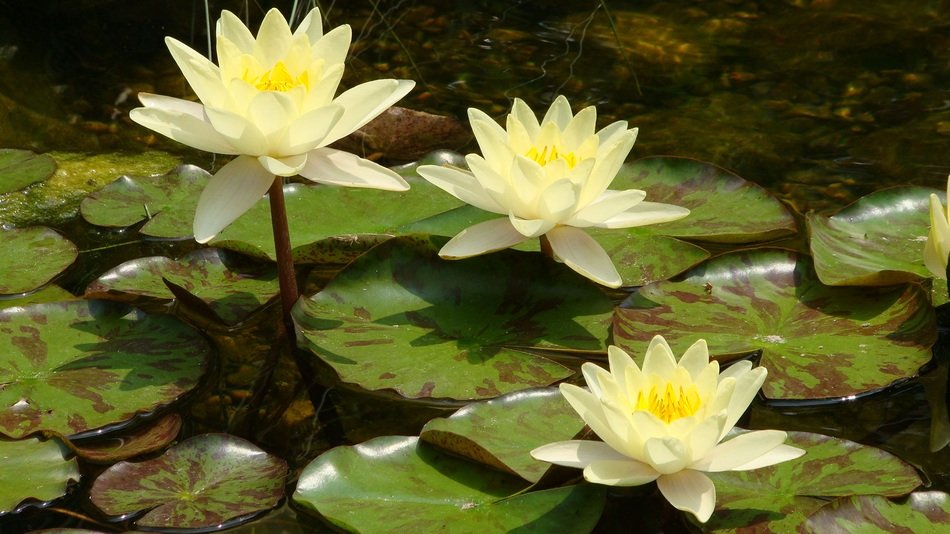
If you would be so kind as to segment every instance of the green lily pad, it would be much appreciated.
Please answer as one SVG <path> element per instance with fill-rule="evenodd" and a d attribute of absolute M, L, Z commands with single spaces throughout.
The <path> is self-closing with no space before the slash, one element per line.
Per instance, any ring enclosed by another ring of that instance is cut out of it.
<path fill-rule="evenodd" d="M 806 219 L 815 269 L 821 282 L 828 285 L 890 285 L 933 277 L 923 263 L 923 249 L 929 230 L 929 195 L 938 190 L 920 187 L 897 187 L 876 192 L 864 197 L 830 217 L 808 212 Z"/>
<path fill-rule="evenodd" d="M 182 165 L 165 174 L 137 177 L 123 176 L 83 199 L 80 205 L 80 211 L 83 218 L 92 225 L 119 228 L 131 226 L 145 220 L 149 221 L 138 231 L 145 235 L 161 238 L 185 238 L 193 235 L 192 224 L 198 199 L 210 176 L 207 171 L 192 165 Z"/>
<path fill-rule="evenodd" d="M 461 202 L 417 176 L 406 176 L 410 191 L 399 192 L 319 185 L 311 186 L 297 184 L 285 185 L 284 190 L 291 241 L 295 261 L 302 263 L 346 263 L 372 246 L 391 237 L 397 227 L 457 207 Z M 212 240 L 212 245 L 237 251 L 254 257 L 275 260 L 269 201 L 265 197 Z"/>
<path fill-rule="evenodd" d="M 73 263 L 78 255 L 75 245 L 55 231 L 44 227 L 0 229 L 0 239 L 3 243 L 3 252 L 0 257 L 0 293 L 8 295 L 28 292 L 41 287 L 57 276 Z"/>
<path fill-rule="evenodd" d="M 78 298 L 68 291 L 56 285 L 46 285 L 37 291 L 31 292 L 21 296 L 0 298 L 0 308 L 7 308 L 32 304 L 44 303 L 78 299 Z"/>
<path fill-rule="evenodd" d="M 48 155 L 38 155 L 30 151 L 14 149 L 0 149 L 0 194 L 8 193 L 22 189 L 34 183 L 42 181 L 48 178 L 55 172 L 56 166 L 55 160 Z"/>
<path fill-rule="evenodd" d="M 0 440 L 0 516 L 18 509 L 21 504 L 43 506 L 65 494 L 70 481 L 79 481 L 80 476 L 78 464 L 75 458 L 68 458 L 72 452 L 56 438 L 43 441 L 33 438 L 16 441 Z"/>
<path fill-rule="evenodd" d="M 950 529 L 950 497 L 947 493 L 936 491 L 911 493 L 907 498 L 897 501 L 878 495 L 861 495 L 842 498 L 824 506 L 807 518 L 804 531 L 816 533 L 829 532 L 891 532 L 898 524 L 903 532 L 935 532 L 945 529 Z"/>
<path fill-rule="evenodd" d="M 163 280 L 168 281 L 182 288 L 208 305 L 213 313 L 225 323 L 234 324 L 242 320 L 280 292 L 275 265 L 250 262 L 234 253 L 220 249 L 205 248 L 190 252 L 179 260 L 158 256 L 135 259 L 124 263 L 105 273 L 86 288 L 85 297 L 137 303 L 144 298 L 164 302 L 170 301 L 175 297 Z"/>
<path fill-rule="evenodd" d="M 579 279 L 573 271 L 541 255 L 506 251 L 459 261 L 443 260 L 436 255 L 445 238 L 403 237 L 384 242 L 350 264 L 318 294 L 297 302 L 292 314 L 299 329 L 299 344 L 337 372 L 343 381 L 372 391 L 392 390 L 406 399 L 487 399 L 513 391 L 548 385 L 572 375 L 572 371 L 527 349 L 604 352 L 612 303 L 595 285 Z"/>
<path fill-rule="evenodd" d="M 120 462 L 103 472 L 95 481 L 90 492 L 90 500 L 103 512 L 112 516 L 125 516 L 148 510 L 136 522 L 136 526 L 146 528 L 227 528 L 250 519 L 277 506 L 283 497 L 287 466 L 285 461 L 269 454 L 244 439 L 224 434 L 201 434 L 181 442 L 157 458 L 136 463 Z"/>
<path fill-rule="evenodd" d="M 662 334 L 679 354 L 697 339 L 705 337 L 714 355 L 743 354 L 762 351 L 760 363 L 770 371 L 762 391 L 770 399 L 831 399 L 866 393 L 909 378 L 931 359 L 931 347 L 936 340 L 936 318 L 926 292 L 917 285 L 882 287 L 828 287 L 818 281 L 809 259 L 784 250 L 758 250 L 726 254 L 711 260 L 675 279 L 642 287 L 615 311 L 614 342 L 640 359 L 651 337 Z"/>
<path fill-rule="evenodd" d="M 487 401 L 472 403 L 462 408 L 448 418 L 436 418 L 429 421 L 419 435 L 422 440 L 460 456 L 519 476 L 531 482 L 537 482 L 550 466 L 531 457 L 529 451 L 547 443 L 572 439 L 584 426 L 584 422 L 564 399 L 557 388 L 549 388 L 515 392 Z"/>
<path fill-rule="evenodd" d="M 155 452 L 163 449 L 176 439 L 181 428 L 182 422 L 181 416 L 176 413 L 171 413 L 145 425 L 140 426 L 123 433 L 100 438 L 93 438 L 89 441 L 73 444 L 77 454 L 87 461 L 104 464 L 110 464 L 138 456 Z"/>
<path fill-rule="evenodd" d="M 709 474 L 717 489 L 717 509 L 706 526 L 711 530 L 741 527 L 761 532 L 798 532 L 809 515 L 827 503 L 828 498 L 870 494 L 889 496 L 907 495 L 922 483 L 915 469 L 887 452 L 846 440 L 804 432 L 789 432 L 786 443 L 806 450 L 806 454 L 799 458 L 772 466 L 748 471 L 731 471 Z"/>
<path fill-rule="evenodd" d="M 99 301 L 67 301 L 0 310 L 0 432 L 16 439 L 41 430 L 77 437 L 92 430 L 127 422 L 140 414 L 152 412 L 175 401 L 197 385 L 210 349 L 203 337 L 172 316 L 149 316 L 121 304 Z"/>
<path fill-rule="evenodd" d="M 441 452 L 413 437 L 385 436 L 354 446 L 338 447 L 322 455 L 308 465 L 301 474 L 293 499 L 306 510 L 314 512 L 337 528 L 363 533 L 386 532 L 432 532 L 446 529 L 456 533 L 508 532 L 523 529 L 540 532 L 589 532 L 597 522 L 603 508 L 605 491 L 602 486 L 586 484 L 516 495 L 527 486 L 523 480 Z"/>

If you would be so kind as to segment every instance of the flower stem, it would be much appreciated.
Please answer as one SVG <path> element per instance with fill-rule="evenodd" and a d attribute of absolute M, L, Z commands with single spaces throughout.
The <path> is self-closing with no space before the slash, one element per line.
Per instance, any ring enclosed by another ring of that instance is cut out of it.
<path fill-rule="evenodd" d="M 292 308 L 299 297 L 290 241 L 289 228 L 286 213 L 286 207 L 283 192 L 283 177 L 277 176 L 269 190 L 271 217 L 275 246 L 283 320 L 288 336 L 294 336 L 294 328 L 291 313 Z"/>

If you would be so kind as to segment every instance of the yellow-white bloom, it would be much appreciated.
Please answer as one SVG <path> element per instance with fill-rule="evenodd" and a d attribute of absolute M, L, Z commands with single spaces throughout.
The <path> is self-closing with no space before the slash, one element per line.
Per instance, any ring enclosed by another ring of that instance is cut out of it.
<path fill-rule="evenodd" d="M 720 443 L 745 411 L 765 380 L 766 368 L 753 368 L 749 361 L 737 362 L 720 374 L 718 363 L 710 360 L 705 339 L 695 342 L 677 363 L 669 346 L 662 336 L 655 336 L 647 350 L 642 371 L 625 352 L 612 345 L 608 349 L 610 372 L 589 362 L 581 367 L 590 391 L 567 383 L 560 386 L 561 393 L 603 442 L 574 440 L 548 444 L 530 451 L 533 458 L 565 466 L 583 468 L 585 479 L 591 482 L 617 486 L 634 486 L 656 481 L 660 491 L 675 508 L 693 513 L 702 522 L 707 521 L 715 508 L 716 492 L 712 482 L 703 472 L 756 469 L 800 457 L 805 451 L 783 444 L 787 433 L 773 429 L 745 433 Z"/>
<path fill-rule="evenodd" d="M 945 208 L 942 204 L 937 194 L 930 194 L 930 230 L 924 247 L 924 260 L 926 266 L 936 278 L 947 279 L 946 273 L 950 254 L 950 204 Z M 950 202 L 950 177 L 948 177 L 947 193 L 948 202 Z"/>
<path fill-rule="evenodd" d="M 232 12 L 224 11 L 216 26 L 218 66 L 179 41 L 167 36 L 166 45 L 201 103 L 146 93 L 138 95 L 144 106 L 130 111 L 131 120 L 184 144 L 206 151 L 239 156 L 218 171 L 200 197 L 194 222 L 195 239 L 205 243 L 262 198 L 277 176 L 299 175 L 314 181 L 339 185 L 396 190 L 408 190 L 408 184 L 391 170 L 349 153 L 325 147 L 364 125 L 409 92 L 415 84 L 408 80 L 381 79 L 355 86 L 334 98 L 343 73 L 343 63 L 351 41 L 351 28 L 345 24 L 324 35 L 319 9 L 313 9 L 293 32 L 279 10 L 273 9 L 266 14 L 256 38 Z"/>
<path fill-rule="evenodd" d="M 555 257 L 579 273 L 605 286 L 620 287 L 622 281 L 610 258 L 597 242 L 580 228 L 590 227 L 623 228 L 672 221 L 686 216 L 690 210 L 677 206 L 643 201 L 647 193 L 640 190 L 607 190 L 635 142 L 637 129 L 627 129 L 626 121 L 618 121 L 595 133 L 596 111 L 592 105 L 574 115 L 566 98 L 559 95 L 540 122 L 530 108 L 520 98 L 515 100 L 505 128 L 477 109 L 469 109 L 469 120 L 483 156 L 468 154 L 465 159 L 471 171 L 439 166 L 422 166 L 417 171 L 427 180 L 460 199 L 481 209 L 508 216 L 470 226 L 454 237 L 439 251 L 442 257 L 457 259 L 511 247 L 530 238 L 546 236 Z"/>

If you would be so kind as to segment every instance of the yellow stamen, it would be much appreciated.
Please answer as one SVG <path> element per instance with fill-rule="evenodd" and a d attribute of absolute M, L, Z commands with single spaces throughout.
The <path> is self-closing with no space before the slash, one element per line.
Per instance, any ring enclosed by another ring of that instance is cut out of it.
<path fill-rule="evenodd" d="M 256 88 L 261 91 L 275 91 L 284 92 L 301 85 L 309 88 L 309 84 L 308 75 L 306 71 L 294 79 L 282 61 L 278 61 L 274 67 L 260 76 L 253 83 Z"/>
<path fill-rule="evenodd" d="M 559 159 L 565 160 L 569 168 L 573 168 L 576 164 L 576 157 L 574 152 L 560 153 L 555 146 L 549 146 L 545 145 L 540 152 L 537 147 L 532 147 L 525 155 L 543 166 L 552 161 Z"/>
<path fill-rule="evenodd" d="M 641 391 L 638 395 L 635 409 L 648 411 L 664 422 L 669 423 L 674 420 L 695 414 L 699 409 L 702 403 L 695 385 L 674 387 L 671 383 L 667 382 L 664 387 L 652 386 L 648 392 Z"/>

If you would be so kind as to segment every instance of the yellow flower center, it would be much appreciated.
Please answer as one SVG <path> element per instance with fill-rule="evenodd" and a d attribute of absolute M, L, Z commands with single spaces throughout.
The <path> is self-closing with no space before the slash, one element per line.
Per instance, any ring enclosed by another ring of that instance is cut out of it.
<path fill-rule="evenodd" d="M 563 153 L 559 152 L 555 146 L 549 146 L 545 145 L 540 152 L 537 147 L 532 147 L 526 154 L 527 157 L 535 161 L 543 167 L 548 163 L 555 160 L 560 159 L 564 160 L 567 164 L 569 168 L 573 168 L 577 164 L 577 159 L 574 152 Z"/>
<path fill-rule="evenodd" d="M 306 71 L 296 78 L 291 75 L 282 61 L 278 61 L 274 67 L 257 78 L 253 84 L 259 91 L 275 91 L 284 92 L 301 85 L 309 88 L 309 84 L 308 75 Z"/>
<path fill-rule="evenodd" d="M 699 409 L 702 403 L 696 387 L 692 384 L 686 387 L 674 387 L 672 383 L 666 382 L 665 387 L 656 385 L 652 386 L 648 392 L 639 391 L 635 409 L 648 411 L 664 422 L 669 423 L 674 420 L 695 414 Z"/>

